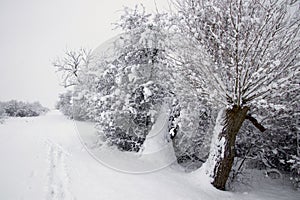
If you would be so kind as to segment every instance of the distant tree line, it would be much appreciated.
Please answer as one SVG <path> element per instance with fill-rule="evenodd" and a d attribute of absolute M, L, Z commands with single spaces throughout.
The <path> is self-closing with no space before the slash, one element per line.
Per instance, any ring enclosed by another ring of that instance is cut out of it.
<path fill-rule="evenodd" d="M 39 116 L 49 111 L 49 109 L 45 107 L 42 106 L 39 102 L 35 102 L 31 103 L 21 101 L 13 100 L 9 100 L 11 101 L 1 102 L 0 103 L 0 118 L 9 117 L 32 117 Z"/>

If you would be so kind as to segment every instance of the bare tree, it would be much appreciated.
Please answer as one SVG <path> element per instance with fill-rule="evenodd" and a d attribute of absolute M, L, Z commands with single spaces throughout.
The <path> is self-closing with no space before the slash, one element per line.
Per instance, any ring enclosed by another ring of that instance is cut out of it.
<path fill-rule="evenodd" d="M 211 165 L 209 172 L 212 178 L 212 183 L 216 188 L 224 190 L 234 159 L 236 137 L 243 123 L 246 119 L 250 120 L 255 127 L 262 131 L 266 130 L 254 117 L 255 109 L 267 105 L 268 101 L 281 95 L 286 92 L 296 90 L 297 85 L 288 85 L 292 80 L 297 78 L 299 73 L 299 55 L 300 43 L 299 30 L 300 26 L 299 7 L 299 1 L 267 0 L 262 1 L 252 0 L 176 0 L 175 5 L 178 11 L 173 22 L 179 38 L 175 43 L 169 54 L 170 59 L 186 74 L 185 78 L 191 82 L 194 88 L 200 91 L 221 108 L 215 130 L 217 136 L 208 161 Z"/>
<path fill-rule="evenodd" d="M 88 67 L 92 59 L 92 50 L 89 49 L 89 50 L 82 48 L 76 51 L 74 50 L 66 50 L 66 51 L 63 57 L 59 58 L 58 58 L 52 63 L 53 65 L 57 70 L 57 72 L 61 74 L 61 79 L 62 84 L 64 87 L 68 87 L 80 84 L 81 80 L 81 73 L 85 72 L 83 71 L 85 70 L 83 69 Z"/>

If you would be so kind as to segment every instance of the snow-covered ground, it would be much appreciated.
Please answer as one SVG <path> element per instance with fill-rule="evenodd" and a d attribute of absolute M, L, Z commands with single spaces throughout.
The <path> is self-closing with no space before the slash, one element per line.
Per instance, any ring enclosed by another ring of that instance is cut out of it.
<path fill-rule="evenodd" d="M 253 187 L 254 190 L 244 193 L 221 192 L 215 189 L 207 182 L 207 178 L 199 171 L 191 174 L 187 174 L 176 165 L 172 165 L 166 168 L 152 173 L 138 174 L 129 174 L 116 171 L 103 165 L 92 157 L 83 146 L 80 141 L 73 121 L 66 119 L 59 111 L 51 111 L 47 115 L 34 118 L 11 118 L 6 120 L 4 124 L 0 124 L 0 200 L 40 200 L 44 199 L 49 200 L 73 199 L 80 200 L 111 200 L 115 199 L 122 200 L 148 200 L 170 200 L 186 200 L 243 199 L 247 200 L 254 199 L 284 199 L 289 200 L 296 199 L 300 199 L 300 192 L 288 188 L 288 186 L 279 184 L 261 184 L 255 183 L 255 185 L 263 185 L 263 187 Z M 112 154 L 111 159 L 115 159 Z"/>

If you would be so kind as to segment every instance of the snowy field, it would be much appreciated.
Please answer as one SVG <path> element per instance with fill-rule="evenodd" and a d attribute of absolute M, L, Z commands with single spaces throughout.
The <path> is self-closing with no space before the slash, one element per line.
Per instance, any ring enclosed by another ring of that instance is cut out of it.
<path fill-rule="evenodd" d="M 286 200 L 300 199 L 300 192 L 290 189 L 288 185 L 283 184 L 279 181 L 254 182 L 247 192 L 236 193 L 219 191 L 215 189 L 207 182 L 207 178 L 199 172 L 188 174 L 184 172 L 176 164 L 155 172 L 143 174 L 130 174 L 119 172 L 104 166 L 93 158 L 86 150 L 81 143 L 77 134 L 74 122 L 65 118 L 59 111 L 51 111 L 47 115 L 34 118 L 12 118 L 6 119 L 5 123 L 0 125 L 0 156 L 1 160 L 0 171 L 0 200 L 60 200 L 64 199 L 85 200 L 148 200 L 200 200 L 229 199 L 238 200 L 242 199 L 247 200 L 253 199 L 262 200 L 269 200 L 273 199 Z"/>

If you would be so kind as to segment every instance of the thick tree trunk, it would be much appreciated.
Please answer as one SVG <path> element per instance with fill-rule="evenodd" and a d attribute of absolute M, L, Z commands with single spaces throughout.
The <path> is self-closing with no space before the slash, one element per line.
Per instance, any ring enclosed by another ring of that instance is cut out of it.
<path fill-rule="evenodd" d="M 225 190 L 225 185 L 229 176 L 233 163 L 234 159 L 236 135 L 237 135 L 242 125 L 246 118 L 249 107 L 232 106 L 234 107 L 226 110 L 222 120 L 223 120 L 223 126 L 218 135 L 217 142 L 218 143 L 217 148 L 216 154 L 211 156 L 214 161 L 213 171 L 211 175 L 213 179 L 212 184 L 217 188 L 221 190 Z"/>

